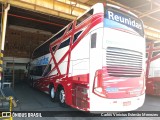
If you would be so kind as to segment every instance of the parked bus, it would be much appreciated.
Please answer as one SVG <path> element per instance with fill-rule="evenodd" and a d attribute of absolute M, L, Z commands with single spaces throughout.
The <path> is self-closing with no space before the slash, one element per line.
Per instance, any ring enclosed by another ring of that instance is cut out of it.
<path fill-rule="evenodd" d="M 32 86 L 50 95 L 50 98 L 54 101 L 58 100 L 62 106 L 68 105 L 74 108 L 85 111 L 128 111 L 137 109 L 143 105 L 145 97 L 145 41 L 143 25 L 142 21 L 135 15 L 129 11 L 115 5 L 107 4 L 97 3 L 81 16 L 69 24 L 56 34 L 34 50 L 32 57 L 32 61 L 30 64 L 30 82 Z"/>
<path fill-rule="evenodd" d="M 156 41 L 148 41 L 146 47 L 147 47 L 146 50 L 146 59 L 147 57 L 146 66 L 147 64 L 146 71 L 146 92 L 147 94 L 160 96 L 160 64 L 159 66 L 160 60 L 160 42 Z"/>

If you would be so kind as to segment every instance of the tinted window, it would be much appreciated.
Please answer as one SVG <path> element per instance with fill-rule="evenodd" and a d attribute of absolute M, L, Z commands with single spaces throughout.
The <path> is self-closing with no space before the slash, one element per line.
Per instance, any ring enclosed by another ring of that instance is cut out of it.
<path fill-rule="evenodd" d="M 45 67 L 45 72 L 44 70 L 43 76 L 46 76 L 51 70 L 51 65 L 49 65 Z"/>
<path fill-rule="evenodd" d="M 152 57 L 154 57 L 159 54 L 160 54 L 160 51 L 157 51 L 152 53 Z"/>
<path fill-rule="evenodd" d="M 80 24 L 82 22 L 88 18 L 93 14 L 93 9 L 92 9 L 86 13 L 78 19 L 76 25 Z"/>
<path fill-rule="evenodd" d="M 146 48 L 149 48 L 149 45 L 146 45 Z"/>
<path fill-rule="evenodd" d="M 53 51 L 56 49 L 57 45 L 53 47 L 52 50 Z"/>
<path fill-rule="evenodd" d="M 69 29 L 69 31 L 72 29 L 73 23 L 72 23 Z"/>
<path fill-rule="evenodd" d="M 62 42 L 58 49 L 60 49 L 69 45 L 70 41 L 70 39 L 69 37 L 66 41 Z"/>
<path fill-rule="evenodd" d="M 83 31 L 81 31 L 77 32 L 74 36 L 73 43 L 74 43 L 82 32 Z"/>
<path fill-rule="evenodd" d="M 146 53 L 146 58 L 148 58 L 148 53 Z"/>
<path fill-rule="evenodd" d="M 47 67 L 47 65 L 42 65 L 42 66 L 35 66 L 32 68 L 32 70 L 31 70 L 31 75 L 34 75 L 34 76 L 42 76 L 42 73 L 43 75 L 47 75 L 50 71 L 51 70 L 51 65 L 50 65 Z M 45 70 L 45 73 L 43 74 L 44 70 Z M 47 67 L 47 68 L 46 67 Z M 46 70 L 45 69 L 46 69 Z"/>
<path fill-rule="evenodd" d="M 34 66 L 31 71 L 31 75 L 40 76 L 42 76 L 43 70 L 42 71 L 42 66 Z"/>
<path fill-rule="evenodd" d="M 49 45 L 56 40 L 61 37 L 62 37 L 66 29 L 63 30 L 58 34 L 55 36 L 49 39 L 51 40 L 48 41 L 38 48 L 37 48 L 33 54 L 33 59 L 36 58 L 37 58 L 44 55 L 49 53 Z"/>
<path fill-rule="evenodd" d="M 91 35 L 91 48 L 96 48 L 96 42 L 97 34 L 95 33 Z"/>
<path fill-rule="evenodd" d="M 156 43 L 154 43 L 154 47 L 160 47 L 160 42 Z"/>

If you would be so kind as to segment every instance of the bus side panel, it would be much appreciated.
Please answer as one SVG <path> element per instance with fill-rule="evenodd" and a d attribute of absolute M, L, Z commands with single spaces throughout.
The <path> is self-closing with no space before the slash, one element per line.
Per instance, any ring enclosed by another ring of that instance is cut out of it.
<path fill-rule="evenodd" d="M 59 49 L 54 53 L 54 52 L 50 54 L 52 57 L 50 62 L 51 66 L 51 71 L 49 74 L 50 83 L 52 82 L 55 86 L 56 88 L 59 84 L 64 87 L 66 95 L 66 103 L 72 106 L 73 104 L 75 108 L 84 110 L 88 110 L 89 106 L 89 76 L 90 68 L 89 70 L 90 61 L 89 56 L 90 58 L 90 44 L 89 46 L 90 39 L 90 35 L 89 31 L 92 31 L 100 27 L 98 24 L 102 22 L 103 21 L 103 8 L 103 4 L 99 3 L 94 7 L 96 8 L 92 17 L 85 21 L 83 21 L 77 26 L 77 30 L 79 30 L 75 32 L 83 31 L 82 34 L 83 34 L 80 38 L 84 35 L 85 36 L 82 40 L 73 41 L 75 42 L 72 48 L 74 48 L 70 51 L 72 52 L 70 57 L 69 59 L 67 54 L 64 60 L 62 59 L 64 55 L 68 50 L 69 46 Z M 39 85 L 41 86 L 43 82 L 42 81 L 46 79 L 44 78 L 40 80 L 39 81 Z M 69 68 L 69 74 L 66 75 L 67 71 L 66 67 L 67 68 Z M 76 44 L 77 41 L 80 43 Z M 70 100 L 71 101 L 73 102 L 71 104 Z M 59 62 L 61 59 L 61 63 Z M 100 9 L 98 8 L 102 8 L 102 9 Z M 101 38 L 100 41 L 102 41 Z M 60 44 L 62 43 L 57 43 Z M 52 47 L 54 46 L 49 46 Z"/>
<path fill-rule="evenodd" d="M 146 48 L 147 59 L 146 64 L 146 92 L 147 94 L 160 96 L 160 67 L 158 65 L 160 62 L 160 43 L 157 41 L 147 41 Z"/>
<path fill-rule="evenodd" d="M 93 88 L 94 79 L 96 75 L 96 71 L 100 69 L 102 69 L 102 56 L 103 52 L 102 51 L 102 46 L 103 32 L 103 28 L 99 28 L 91 32 L 91 37 L 93 34 L 97 34 L 96 37 L 96 48 L 91 48 L 91 40 L 90 43 L 90 61 L 89 65 L 90 69 L 90 76 L 89 74 L 90 80 L 90 84 L 89 82 L 90 90 L 90 111 L 95 110 L 99 110 L 97 109 L 99 105 L 97 105 L 100 104 L 104 104 L 99 101 L 99 103 L 97 104 L 97 103 L 94 102 L 96 98 L 95 98 L 92 90 Z"/>
<path fill-rule="evenodd" d="M 30 82 L 32 82 L 29 84 L 32 84 L 33 81 L 33 83 L 32 87 L 34 87 L 48 94 L 49 92 L 49 79 L 47 78 L 43 78 L 42 75 L 43 72 L 41 72 L 42 69 L 42 71 L 46 68 L 44 67 L 40 67 L 41 66 L 47 66 L 47 63 L 48 65 L 50 58 L 51 60 L 51 56 L 50 54 L 51 53 L 47 54 L 36 59 L 31 62 L 31 68 L 30 66 L 32 73 L 30 76 L 30 80 L 31 78 Z M 39 70 L 40 71 L 35 71 L 35 67 L 36 67 L 38 68 L 39 66 Z"/>
<path fill-rule="evenodd" d="M 71 61 L 70 70 L 69 70 L 71 74 L 72 72 L 71 76 L 74 76 L 84 74 L 89 73 L 89 64 L 88 66 L 89 60 L 89 41 L 90 37 L 89 34 L 83 38 L 76 47 L 72 50 L 71 57 Z"/>
<path fill-rule="evenodd" d="M 67 51 L 69 48 L 68 46 L 57 50 L 54 56 L 56 61 L 56 65 L 57 64 Z M 68 61 L 68 56 L 62 61 L 63 62 L 58 65 L 58 66 L 62 75 L 65 74 L 66 74 L 67 65 Z M 58 71 L 57 73 L 57 69 L 56 69 L 52 71 L 50 75 L 57 75 Z M 54 63 L 52 58 L 51 65 L 52 63 L 52 68 L 51 68 L 52 70 L 55 66 L 55 63 Z"/>
<path fill-rule="evenodd" d="M 71 54 L 71 58 L 69 70 L 69 76 L 71 79 L 71 84 L 72 88 L 71 90 L 72 94 L 68 94 L 66 99 L 67 103 L 68 104 L 75 108 L 83 110 L 87 110 L 89 106 L 88 93 L 87 94 L 88 89 L 89 77 L 89 46 L 90 34 L 87 34 L 79 43 L 72 51 Z"/>
<path fill-rule="evenodd" d="M 147 67 L 148 70 L 149 68 L 149 71 L 148 75 L 146 79 L 146 93 L 148 94 L 160 96 L 160 67 L 156 66 L 160 63 L 160 58 L 156 56 L 158 56 L 159 55 L 153 56 L 153 52 L 152 54 L 153 58 L 150 58 L 150 61 Z M 151 59 L 155 58 L 153 57 L 157 57 L 156 59 L 152 60 Z M 155 52 L 157 52 L 156 50 Z"/>

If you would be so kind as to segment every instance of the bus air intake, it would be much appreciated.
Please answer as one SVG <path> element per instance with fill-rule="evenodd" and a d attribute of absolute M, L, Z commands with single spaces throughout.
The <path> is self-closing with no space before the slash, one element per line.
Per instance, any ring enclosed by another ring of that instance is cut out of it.
<path fill-rule="evenodd" d="M 107 69 L 109 76 L 120 77 L 140 77 L 142 72 L 142 53 L 140 52 L 135 51 L 126 49 L 119 48 L 113 47 L 108 47 L 106 51 L 106 63 Z"/>

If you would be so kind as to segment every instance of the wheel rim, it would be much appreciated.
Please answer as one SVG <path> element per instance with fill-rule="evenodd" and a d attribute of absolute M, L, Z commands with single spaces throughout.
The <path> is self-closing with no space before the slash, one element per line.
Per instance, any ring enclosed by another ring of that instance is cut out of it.
<path fill-rule="evenodd" d="M 60 102 L 63 103 L 64 103 L 65 99 L 65 95 L 64 90 L 61 90 L 60 93 L 60 97 L 59 95 L 60 99 Z"/>
<path fill-rule="evenodd" d="M 51 93 L 51 98 L 54 98 L 55 94 L 54 92 L 54 88 L 52 86 Z"/>

